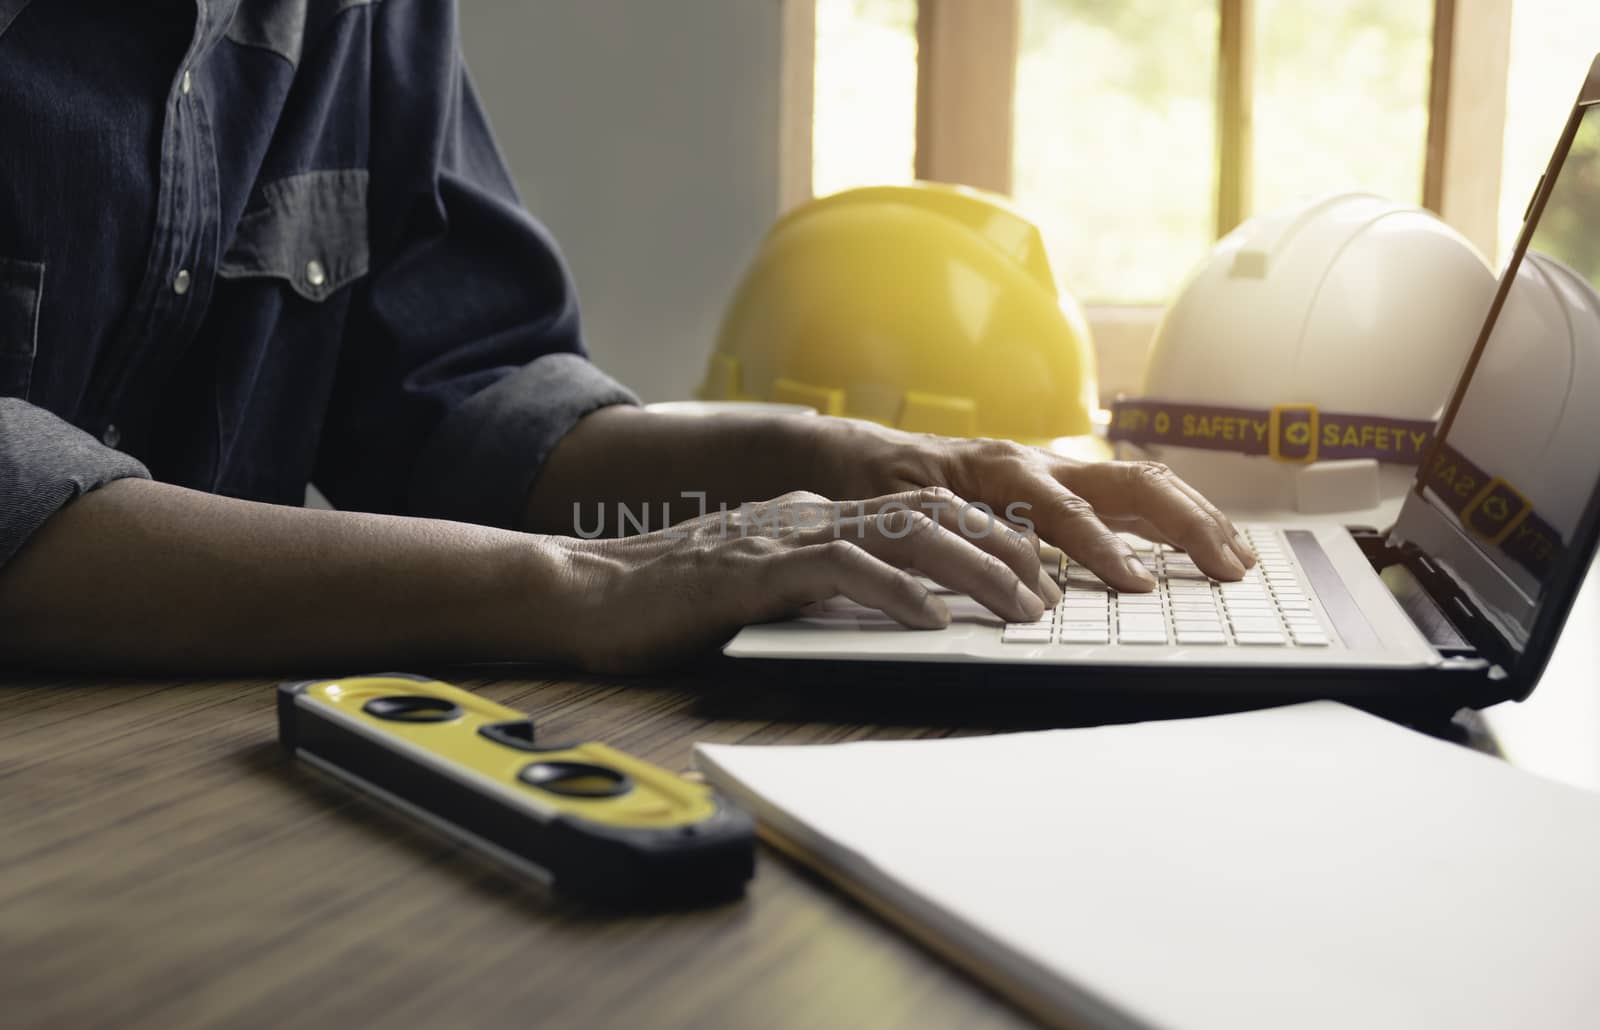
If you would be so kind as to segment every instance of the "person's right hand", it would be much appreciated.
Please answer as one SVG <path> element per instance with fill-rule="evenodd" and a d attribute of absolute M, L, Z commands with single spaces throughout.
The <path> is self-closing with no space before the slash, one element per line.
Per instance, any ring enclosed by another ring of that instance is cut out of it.
<path fill-rule="evenodd" d="M 926 489 L 868 500 L 837 503 L 803 491 L 723 513 L 709 513 L 661 531 L 623 538 L 562 541 L 574 602 L 560 617 L 568 629 L 573 660 L 587 670 L 630 672 L 660 667 L 725 640 L 744 625 L 792 616 L 808 604 L 840 596 L 885 613 L 911 629 L 937 629 L 949 624 L 950 610 L 907 569 L 975 599 L 1009 622 L 1036 619 L 1062 596 L 1054 581 L 1041 573 L 1037 539 L 973 508 L 962 514 L 963 502 L 945 489 Z"/>

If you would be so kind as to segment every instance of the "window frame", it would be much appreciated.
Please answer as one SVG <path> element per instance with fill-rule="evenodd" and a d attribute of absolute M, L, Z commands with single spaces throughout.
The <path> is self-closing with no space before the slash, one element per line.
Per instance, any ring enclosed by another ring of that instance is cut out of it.
<path fill-rule="evenodd" d="M 1021 0 L 917 0 L 918 71 L 915 173 L 919 179 L 962 183 L 1009 195 L 1012 185 L 1013 123 Z M 1491 260 L 1497 252 L 1499 197 L 1510 50 L 1511 0 L 1434 0 L 1423 191 L 1423 205 L 1457 228 Z M 1255 0 L 1218 0 L 1216 231 L 1220 239 L 1251 212 L 1254 74 Z M 816 0 L 778 0 L 784 5 L 781 110 L 780 202 L 784 210 L 811 198 Z M 1165 306 L 1085 304 L 1096 346 L 1102 400 L 1138 391 L 1146 357 Z"/>

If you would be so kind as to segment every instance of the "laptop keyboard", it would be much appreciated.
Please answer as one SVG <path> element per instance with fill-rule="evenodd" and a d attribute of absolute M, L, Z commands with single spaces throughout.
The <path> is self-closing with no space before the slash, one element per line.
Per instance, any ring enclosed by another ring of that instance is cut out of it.
<path fill-rule="evenodd" d="M 1260 560 L 1242 581 L 1233 584 L 1210 580 L 1183 551 L 1131 537 L 1127 541 L 1158 581 L 1158 589 L 1148 593 L 1118 594 L 1080 564 L 1061 557 L 1057 576 L 1064 593 L 1062 602 L 1033 623 L 1007 623 L 1002 631 L 1002 643 L 1091 645 L 1095 644 L 1329 648 L 1332 637 L 1318 613 L 1310 589 L 1296 569 L 1280 531 L 1265 527 L 1246 527 L 1241 530 Z"/>

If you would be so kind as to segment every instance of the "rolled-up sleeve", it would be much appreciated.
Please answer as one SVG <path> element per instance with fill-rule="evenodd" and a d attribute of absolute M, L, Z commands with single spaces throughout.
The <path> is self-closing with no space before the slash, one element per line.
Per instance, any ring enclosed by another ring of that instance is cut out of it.
<path fill-rule="evenodd" d="M 49 518 L 74 499 L 112 481 L 125 478 L 149 478 L 148 470 L 139 461 L 101 444 L 90 435 L 45 410 L 16 398 L 0 398 L 0 567 L 4 567 Z"/>
<path fill-rule="evenodd" d="M 633 393 L 575 354 L 554 354 L 539 359 L 469 398 L 437 428 L 422 456 L 414 480 L 413 508 L 419 514 L 514 528 L 543 463 L 560 440 L 582 417 L 605 406 L 638 403 Z"/>

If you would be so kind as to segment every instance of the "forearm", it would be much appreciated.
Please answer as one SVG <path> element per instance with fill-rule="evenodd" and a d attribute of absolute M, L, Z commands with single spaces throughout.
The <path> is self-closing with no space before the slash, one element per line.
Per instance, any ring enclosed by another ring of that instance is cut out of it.
<path fill-rule="evenodd" d="M 664 504 L 672 523 L 700 513 L 700 493 L 708 509 L 767 499 L 799 488 L 831 493 L 830 464 L 831 438 L 847 430 L 839 420 L 800 416 L 722 414 L 705 417 L 658 413 L 618 405 L 589 414 L 557 445 L 540 474 L 525 509 L 524 527 L 537 532 L 574 533 L 576 524 L 592 534 L 602 511 L 606 535 L 616 534 L 618 505 L 639 516 L 649 512 L 649 529 L 661 528 Z"/>
<path fill-rule="evenodd" d="M 52 518 L 0 573 L 0 658 L 7 664 L 168 672 L 339 668 L 484 658 L 564 659 L 565 634 L 558 623 L 565 568 L 560 550 L 541 538 L 457 523 L 282 507 L 231 500 L 149 481 L 123 479 L 74 501 Z"/>

